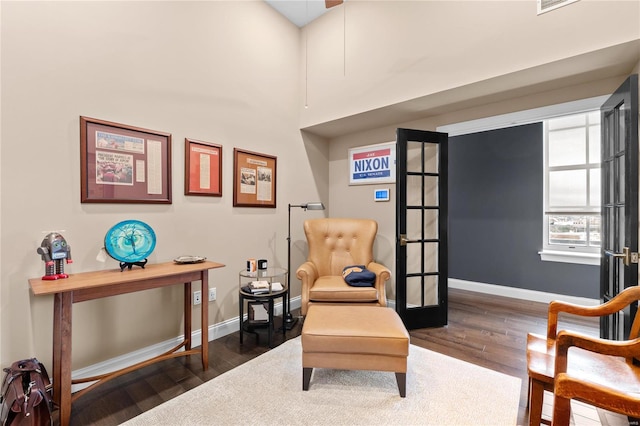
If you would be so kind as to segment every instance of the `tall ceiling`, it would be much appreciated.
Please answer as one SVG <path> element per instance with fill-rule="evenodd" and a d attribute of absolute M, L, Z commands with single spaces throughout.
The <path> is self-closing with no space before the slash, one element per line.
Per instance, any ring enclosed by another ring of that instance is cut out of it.
<path fill-rule="evenodd" d="M 325 5 L 325 0 L 266 0 L 264 1 L 300 28 L 322 15 L 328 10 Z"/>

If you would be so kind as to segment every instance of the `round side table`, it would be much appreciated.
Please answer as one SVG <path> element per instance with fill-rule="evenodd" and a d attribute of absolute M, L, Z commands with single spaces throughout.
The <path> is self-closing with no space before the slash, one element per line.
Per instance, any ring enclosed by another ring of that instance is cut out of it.
<path fill-rule="evenodd" d="M 272 337 L 274 329 L 274 300 L 280 298 L 283 300 L 283 317 L 287 310 L 287 297 L 288 292 L 287 281 L 287 269 L 275 267 L 271 267 L 264 270 L 259 270 L 255 272 L 251 272 L 244 270 L 239 271 L 239 294 L 240 344 L 243 344 L 243 335 L 245 331 L 255 333 L 254 329 L 266 326 L 268 330 L 268 345 L 272 348 Z M 251 304 L 267 304 L 267 320 L 244 319 L 244 310 L 245 302 L 247 302 L 247 311 L 249 311 Z M 260 292 L 253 292 L 249 284 L 256 281 L 262 281 L 268 283 L 268 288 Z M 274 283 L 280 283 L 281 288 L 273 289 Z M 287 330 L 283 324 L 283 336 Z"/>

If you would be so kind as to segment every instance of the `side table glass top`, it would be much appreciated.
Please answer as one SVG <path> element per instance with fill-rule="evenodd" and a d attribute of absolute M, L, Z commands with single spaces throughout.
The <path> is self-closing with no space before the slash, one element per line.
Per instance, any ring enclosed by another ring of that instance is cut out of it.
<path fill-rule="evenodd" d="M 266 269 L 251 272 L 244 270 L 239 271 L 239 282 L 240 292 L 248 296 L 255 297 L 277 297 L 287 291 L 287 268 L 271 267 Z M 254 284 L 261 284 L 255 287 Z"/>
<path fill-rule="evenodd" d="M 281 276 L 285 276 L 287 273 L 287 269 L 278 267 L 270 267 L 263 270 L 259 270 L 252 272 L 250 272 L 245 269 L 241 270 L 239 273 L 240 276 L 246 278 L 252 278 L 258 280 L 262 279 L 267 280 L 275 278 Z M 281 283 L 284 285 L 286 283 Z"/>

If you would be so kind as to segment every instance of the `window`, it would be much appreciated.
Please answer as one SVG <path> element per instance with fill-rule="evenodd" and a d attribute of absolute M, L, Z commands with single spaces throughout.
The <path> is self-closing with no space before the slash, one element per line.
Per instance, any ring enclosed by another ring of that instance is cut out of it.
<path fill-rule="evenodd" d="M 543 254 L 589 258 L 593 259 L 583 263 L 593 263 L 599 257 L 600 243 L 600 123 L 600 111 L 596 110 L 590 112 L 561 116 L 544 120 L 544 163 L 545 167 L 544 216 Z M 542 260 L 558 260 L 548 258 Z"/>

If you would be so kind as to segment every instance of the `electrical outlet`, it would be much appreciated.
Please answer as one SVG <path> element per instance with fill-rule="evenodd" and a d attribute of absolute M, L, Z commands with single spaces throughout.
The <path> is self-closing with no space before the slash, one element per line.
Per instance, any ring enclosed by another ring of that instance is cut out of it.
<path fill-rule="evenodd" d="M 193 305 L 197 305 L 201 304 L 202 298 L 201 291 L 197 290 L 199 291 L 194 291 L 193 296 Z"/>
<path fill-rule="evenodd" d="M 209 295 L 208 299 L 211 303 L 211 301 L 215 301 L 217 296 L 216 288 L 215 287 L 213 288 L 209 288 Z"/>

